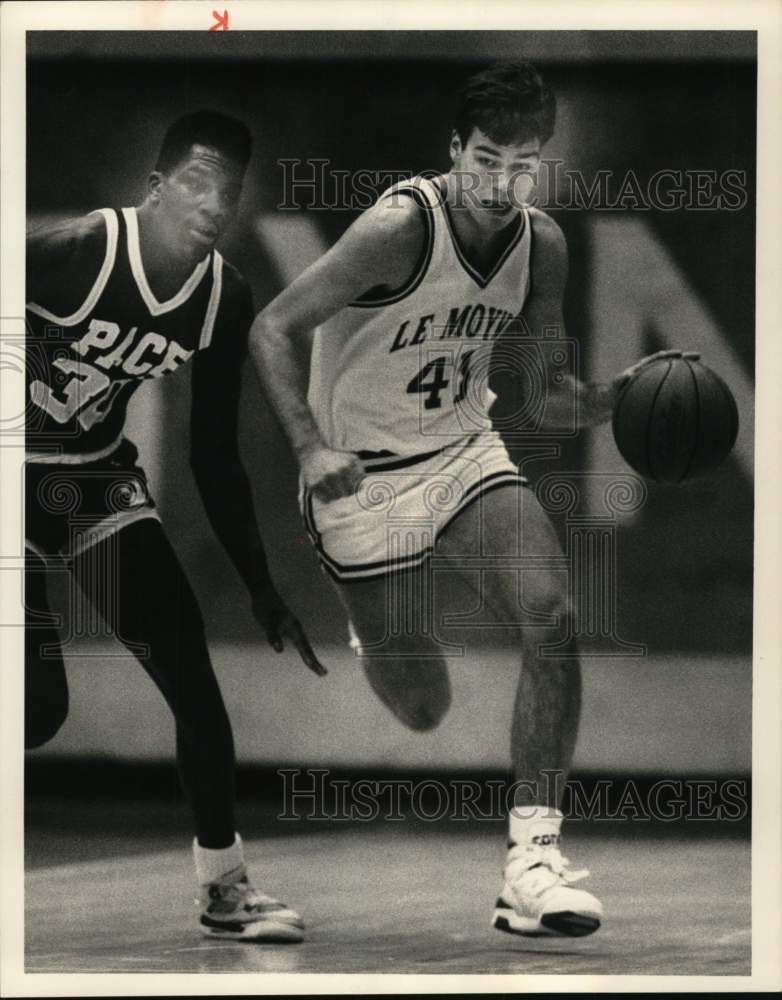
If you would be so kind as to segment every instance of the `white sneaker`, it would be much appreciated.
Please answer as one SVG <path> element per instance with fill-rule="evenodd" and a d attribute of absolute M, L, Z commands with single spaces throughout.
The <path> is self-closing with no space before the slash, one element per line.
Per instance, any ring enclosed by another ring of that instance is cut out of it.
<path fill-rule="evenodd" d="M 588 870 L 570 871 L 568 860 L 562 856 L 557 845 L 543 846 L 533 844 L 528 846 L 518 845 L 510 848 L 504 870 L 505 884 L 495 906 L 492 925 L 499 930 L 526 936 L 584 936 L 594 932 L 600 925 L 603 911 L 601 903 L 590 893 L 573 887 L 572 883 L 590 875 Z"/>
<path fill-rule="evenodd" d="M 203 887 L 200 902 L 201 907 L 200 924 L 201 932 L 207 937 L 231 940 L 268 941 L 296 943 L 302 941 L 304 925 L 301 916 L 295 911 L 269 896 L 256 891 L 245 876 L 238 881 L 230 883 L 212 883 Z"/>

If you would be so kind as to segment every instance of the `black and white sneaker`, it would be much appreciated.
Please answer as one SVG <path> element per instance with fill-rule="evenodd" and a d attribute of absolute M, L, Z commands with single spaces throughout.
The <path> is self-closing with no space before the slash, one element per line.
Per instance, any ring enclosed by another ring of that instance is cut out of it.
<path fill-rule="evenodd" d="M 200 930 L 206 937 L 233 940 L 298 943 L 303 940 L 304 923 L 300 915 L 282 903 L 256 890 L 245 875 L 239 881 L 230 883 L 213 883 L 203 886 L 200 901 Z"/>
<path fill-rule="evenodd" d="M 570 871 L 568 860 L 562 856 L 557 846 L 518 845 L 510 847 L 504 870 L 505 883 L 495 905 L 492 923 L 498 930 L 525 936 L 585 936 L 599 929 L 603 913 L 602 906 L 598 899 L 585 890 L 573 887 L 573 883 L 589 876 L 589 870 Z"/>

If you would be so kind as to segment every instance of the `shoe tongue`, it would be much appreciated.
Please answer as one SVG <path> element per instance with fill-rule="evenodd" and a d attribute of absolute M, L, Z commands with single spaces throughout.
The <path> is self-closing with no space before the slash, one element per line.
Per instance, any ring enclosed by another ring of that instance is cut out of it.
<path fill-rule="evenodd" d="M 513 882 L 522 878 L 531 878 L 536 885 L 547 885 L 559 880 L 558 876 L 546 862 L 545 856 L 541 849 L 534 847 L 528 847 L 513 854 L 505 866 L 505 881 Z"/>

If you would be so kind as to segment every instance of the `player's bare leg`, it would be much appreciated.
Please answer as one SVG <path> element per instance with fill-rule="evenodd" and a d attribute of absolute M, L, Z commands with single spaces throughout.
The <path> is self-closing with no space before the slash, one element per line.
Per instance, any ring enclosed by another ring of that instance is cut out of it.
<path fill-rule="evenodd" d="M 509 851 L 505 869 L 505 886 L 495 908 L 494 925 L 501 929 L 523 934 L 589 934 L 599 926 L 602 910 L 597 899 L 569 884 L 584 874 L 570 871 L 558 848 L 562 816 L 558 809 L 574 752 L 580 714 L 581 686 L 579 666 L 573 642 L 561 647 L 561 656 L 545 656 L 545 646 L 557 644 L 572 633 L 566 578 L 561 569 L 561 550 L 554 528 L 532 492 L 525 487 L 507 486 L 486 494 L 452 522 L 441 537 L 438 553 L 449 558 L 480 597 L 482 606 L 497 623 L 510 626 L 520 645 L 522 657 L 511 732 L 511 754 L 516 781 L 515 806 L 509 818 Z M 509 558 L 509 571 L 485 571 L 477 583 L 475 571 L 459 566 L 462 558 L 477 555 Z M 519 568 L 531 566 L 521 572 L 522 588 L 517 587 Z"/>
<path fill-rule="evenodd" d="M 540 650 L 570 634 L 567 579 L 561 565 L 562 551 L 553 525 L 529 488 L 510 485 L 487 493 L 459 515 L 439 538 L 438 556 L 445 556 L 479 597 L 486 614 L 508 630 L 521 649 L 521 666 L 516 694 L 511 733 L 511 757 L 515 780 L 528 783 L 517 790 L 517 805 L 529 804 L 543 796 L 542 803 L 557 809 L 561 803 L 563 787 L 572 761 L 578 729 L 581 692 L 580 670 L 574 643 L 562 648 L 562 657 L 544 656 Z M 507 559 L 508 570 L 489 570 L 477 575 L 474 556 Z M 547 771 L 562 775 L 560 781 L 547 780 Z M 465 568 L 463 558 L 473 557 Z M 519 585 L 519 569 L 531 567 L 522 572 Z M 537 797 L 530 789 L 537 787 Z"/>
<path fill-rule="evenodd" d="M 447 668 L 440 645 L 414 626 L 421 616 L 419 570 L 380 579 L 350 583 L 337 588 L 350 620 L 353 647 L 359 652 L 363 668 L 371 686 L 380 699 L 401 722 L 413 730 L 424 731 L 436 727 L 450 707 L 451 691 Z M 391 614 L 400 614 L 405 626 L 391 628 Z M 389 612 L 392 605 L 396 612 Z"/>

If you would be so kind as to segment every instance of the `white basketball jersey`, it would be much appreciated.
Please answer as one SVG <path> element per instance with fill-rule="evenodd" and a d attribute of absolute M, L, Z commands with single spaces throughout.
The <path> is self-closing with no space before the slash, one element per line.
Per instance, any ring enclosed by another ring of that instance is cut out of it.
<path fill-rule="evenodd" d="M 496 397 L 487 384 L 494 341 L 522 309 L 529 289 L 531 221 L 526 209 L 518 214 L 515 234 L 489 273 L 483 274 L 470 264 L 461 248 L 440 187 L 430 179 L 418 177 L 390 188 L 380 198 L 397 194 L 413 197 L 420 207 L 426 230 L 425 244 L 416 270 L 403 288 L 386 292 L 373 290 L 333 316 L 315 332 L 308 400 L 325 443 L 338 450 L 413 456 L 439 449 L 466 436 L 491 427 L 489 410 Z"/>

